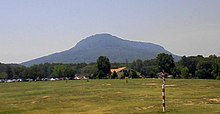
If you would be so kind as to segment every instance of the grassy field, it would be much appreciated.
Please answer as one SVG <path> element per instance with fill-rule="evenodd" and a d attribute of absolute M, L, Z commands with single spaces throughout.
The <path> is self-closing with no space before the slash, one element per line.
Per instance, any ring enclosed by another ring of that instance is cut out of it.
<path fill-rule="evenodd" d="M 80 113 L 87 114 L 112 113 L 116 114 L 120 113 L 124 114 L 135 113 L 162 113 L 161 100 L 161 79 L 131 79 L 126 85 L 124 80 L 90 80 L 88 83 L 86 80 L 62 81 L 34 82 L 10 83 L 0 83 L 0 113 L 4 113 L 9 114 L 13 113 L 36 114 L 34 113 L 41 114 L 49 113 L 58 114 L 74 113 L 78 114 Z M 220 81 L 216 80 L 178 80 L 168 79 L 166 82 L 166 113 L 173 114 L 171 113 L 185 114 L 189 113 L 196 114 L 194 113 L 207 114 L 220 114 Z"/>

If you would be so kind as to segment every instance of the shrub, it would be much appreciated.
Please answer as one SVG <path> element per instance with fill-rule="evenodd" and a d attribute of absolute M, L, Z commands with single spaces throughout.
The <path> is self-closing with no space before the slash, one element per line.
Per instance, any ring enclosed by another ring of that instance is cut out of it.
<path fill-rule="evenodd" d="M 220 80 L 220 76 L 217 76 L 216 79 L 219 80 Z"/>

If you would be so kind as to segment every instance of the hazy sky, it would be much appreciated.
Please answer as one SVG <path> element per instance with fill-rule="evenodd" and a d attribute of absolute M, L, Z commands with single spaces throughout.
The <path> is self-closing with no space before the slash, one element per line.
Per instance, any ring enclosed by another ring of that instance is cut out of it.
<path fill-rule="evenodd" d="M 206 56 L 212 54 L 219 55 L 220 51 L 220 0 L 0 0 L 0 62 L 7 63 L 19 63 L 36 58 L 65 50 L 75 46 L 77 42 L 89 36 L 99 33 L 109 33 L 116 36 L 130 40 L 157 43 L 173 53 L 179 55 L 196 55 L 200 54 Z"/>

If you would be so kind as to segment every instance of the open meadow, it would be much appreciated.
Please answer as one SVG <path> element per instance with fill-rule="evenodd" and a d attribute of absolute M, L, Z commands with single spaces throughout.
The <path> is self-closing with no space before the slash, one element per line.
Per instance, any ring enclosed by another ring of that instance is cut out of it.
<path fill-rule="evenodd" d="M 96 114 L 103 113 L 125 114 L 134 113 L 162 113 L 161 94 L 161 87 L 162 79 L 129 79 L 127 85 L 124 80 L 89 80 L 89 83 L 85 80 L 59 81 L 24 82 L 18 83 L 0 83 L 0 113 L 5 113 L 9 114 L 13 113 L 36 114 L 40 114 L 51 113 L 55 114 L 78 113 Z M 198 80 L 168 79 L 166 82 L 166 113 L 191 114 L 199 113 L 202 114 L 220 114 L 220 80 Z"/>

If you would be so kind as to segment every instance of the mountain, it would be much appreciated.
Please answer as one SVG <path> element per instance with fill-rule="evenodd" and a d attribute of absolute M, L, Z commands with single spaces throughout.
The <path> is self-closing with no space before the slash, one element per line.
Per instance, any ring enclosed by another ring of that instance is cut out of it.
<path fill-rule="evenodd" d="M 129 63 L 130 62 L 131 62 L 138 59 L 146 60 L 147 59 L 152 59 L 156 57 L 158 53 L 163 53 L 172 54 L 175 59 L 176 60 L 180 59 L 180 57 L 173 54 L 166 50 L 161 46 L 151 43 L 138 42 L 126 40 L 124 40 L 115 36 L 113 36 L 109 34 L 96 34 L 80 41 L 80 42 L 76 44 L 76 46 L 68 50 L 39 58 L 29 61 L 22 63 L 22 65 L 29 66 L 36 64 L 47 63 L 45 62 L 52 63 L 80 63 L 84 62 L 87 63 L 96 62 L 97 58 L 100 56 L 107 56 L 113 64 L 113 62 L 125 62 L 127 59 Z"/>

